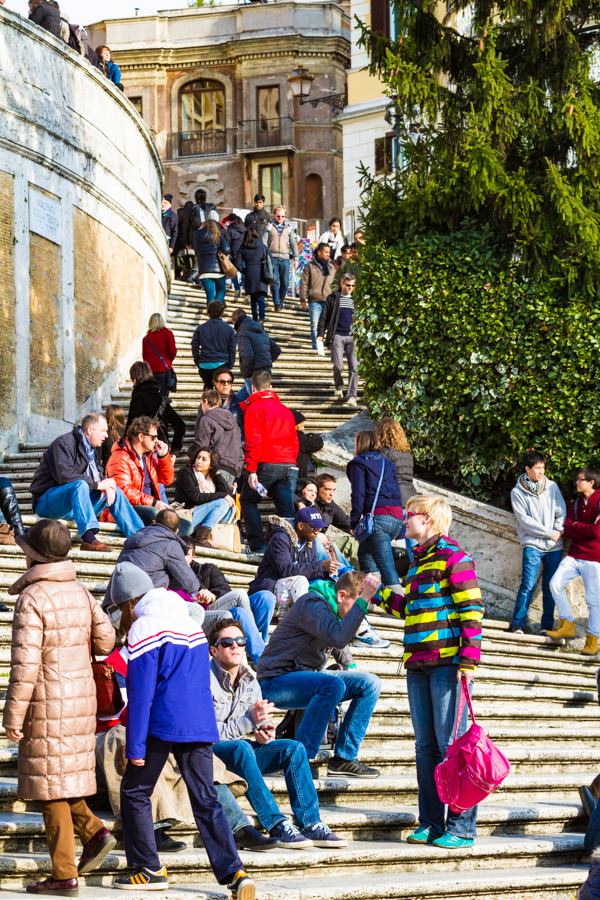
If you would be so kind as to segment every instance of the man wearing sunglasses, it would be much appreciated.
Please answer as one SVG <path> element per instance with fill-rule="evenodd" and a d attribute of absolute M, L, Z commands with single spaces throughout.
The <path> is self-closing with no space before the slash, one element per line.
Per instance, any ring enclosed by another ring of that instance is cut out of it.
<path fill-rule="evenodd" d="M 149 416 L 142 416 L 133 420 L 128 429 L 126 434 L 113 449 L 107 465 L 107 473 L 121 489 L 146 526 L 151 524 L 160 510 L 166 509 L 169 505 L 162 501 L 160 487 L 170 485 L 174 478 L 174 464 L 167 445 L 158 438 L 157 425 Z"/>
<path fill-rule="evenodd" d="M 263 700 L 260 687 L 253 673 L 244 665 L 246 638 L 241 624 L 231 619 L 223 619 L 216 623 L 208 636 L 211 658 L 211 688 L 220 740 L 213 747 L 214 754 L 225 763 L 227 768 L 244 778 L 248 784 L 247 797 L 254 809 L 261 825 L 272 838 L 277 838 L 283 849 L 304 849 L 313 846 L 339 848 L 347 846 L 347 841 L 338 837 L 321 821 L 317 795 L 304 745 L 296 741 L 275 739 L 275 727 L 270 718 L 274 703 Z M 283 769 L 291 807 L 299 827 L 294 826 L 279 809 L 262 776 L 278 774 Z M 244 739 L 253 734 L 253 741 Z"/>
<path fill-rule="evenodd" d="M 221 397 L 221 408 L 231 413 L 235 418 L 243 436 L 244 415 L 236 396 L 232 388 L 233 384 L 233 375 L 231 369 L 227 368 L 219 371 L 214 377 L 213 385 Z M 200 410 L 197 416 L 200 417 Z"/>

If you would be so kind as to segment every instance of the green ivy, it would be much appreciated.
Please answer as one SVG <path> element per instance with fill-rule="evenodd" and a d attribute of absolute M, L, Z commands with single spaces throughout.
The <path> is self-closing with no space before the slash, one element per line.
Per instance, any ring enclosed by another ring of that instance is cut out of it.
<path fill-rule="evenodd" d="M 524 450 L 534 447 L 549 455 L 549 472 L 560 481 L 579 467 L 598 459 L 597 438 L 600 401 L 600 307 L 591 300 L 566 299 L 564 290 L 553 292 L 552 282 L 536 283 L 519 278 L 517 266 L 491 231 L 467 221 L 454 234 L 420 234 L 410 231 L 394 245 L 370 244 L 363 253 L 356 300 L 355 337 L 371 415 L 377 420 L 384 415 L 396 416 L 408 432 L 416 461 L 435 474 L 449 476 L 456 485 L 485 500 L 495 481 L 515 469 Z"/>

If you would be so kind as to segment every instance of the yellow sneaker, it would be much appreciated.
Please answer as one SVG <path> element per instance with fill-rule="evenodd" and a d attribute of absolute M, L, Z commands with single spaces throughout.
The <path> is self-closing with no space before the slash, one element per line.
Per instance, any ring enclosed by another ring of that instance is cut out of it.
<path fill-rule="evenodd" d="M 560 625 L 558 629 L 554 631 L 547 631 L 547 634 L 552 640 L 557 641 L 562 639 L 571 640 L 576 637 L 575 627 L 574 623 L 567 620 L 560 619 Z"/>
<path fill-rule="evenodd" d="M 255 900 L 256 888 L 254 883 L 242 868 L 236 872 L 233 882 L 227 886 L 231 892 L 231 900 Z"/>

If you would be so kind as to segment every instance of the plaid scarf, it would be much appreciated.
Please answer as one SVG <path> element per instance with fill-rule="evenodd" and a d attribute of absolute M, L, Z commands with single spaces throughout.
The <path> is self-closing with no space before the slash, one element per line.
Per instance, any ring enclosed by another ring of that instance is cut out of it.
<path fill-rule="evenodd" d="M 525 485 L 530 492 L 536 496 L 540 494 L 545 482 L 545 477 L 534 483 L 525 473 L 523 476 L 523 481 Z"/>

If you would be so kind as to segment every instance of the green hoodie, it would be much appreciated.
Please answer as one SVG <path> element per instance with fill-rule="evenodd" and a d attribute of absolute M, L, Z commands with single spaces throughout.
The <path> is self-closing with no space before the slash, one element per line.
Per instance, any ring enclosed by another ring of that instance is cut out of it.
<path fill-rule="evenodd" d="M 335 584 L 329 580 L 318 580 L 310 583 L 310 591 L 318 594 L 326 600 L 337 619 L 341 621 L 341 618 L 338 613 L 337 606 Z M 368 604 L 360 596 L 356 602 L 365 615 L 368 611 Z"/>

